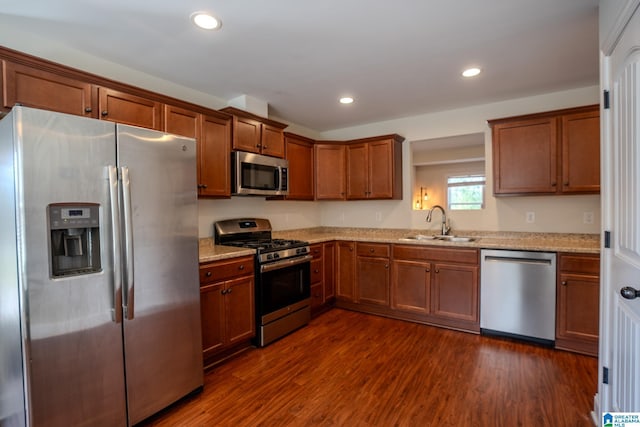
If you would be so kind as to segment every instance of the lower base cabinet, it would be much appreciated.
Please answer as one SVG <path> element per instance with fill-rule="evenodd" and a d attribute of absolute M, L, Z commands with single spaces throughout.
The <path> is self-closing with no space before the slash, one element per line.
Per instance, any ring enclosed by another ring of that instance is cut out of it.
<path fill-rule="evenodd" d="M 254 261 L 252 256 L 203 264 L 200 267 L 200 279 L 202 338 L 204 366 L 207 367 L 233 353 L 250 346 L 250 340 L 255 336 L 254 277 Z"/>
<path fill-rule="evenodd" d="M 344 252 L 338 266 L 345 273 L 338 279 L 340 283 L 355 274 L 356 280 L 350 283 L 356 283 L 355 290 L 345 284 L 339 287 L 337 306 L 350 309 L 406 320 L 446 327 L 475 333 L 479 333 L 479 251 L 475 249 L 420 246 L 416 245 L 389 245 L 357 244 L 359 249 L 354 257 L 351 241 L 341 247 Z M 386 259 L 378 249 L 377 245 L 391 249 Z"/>
<path fill-rule="evenodd" d="M 557 302 L 556 321 L 556 348 L 572 351 L 594 356 L 598 356 L 599 322 L 599 296 L 600 292 L 599 279 L 599 255 L 589 254 L 559 253 L 558 260 Z"/>

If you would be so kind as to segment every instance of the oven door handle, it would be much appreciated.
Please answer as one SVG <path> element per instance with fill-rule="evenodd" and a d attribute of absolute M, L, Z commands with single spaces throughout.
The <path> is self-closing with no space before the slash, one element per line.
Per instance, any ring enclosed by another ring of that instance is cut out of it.
<path fill-rule="evenodd" d="M 260 272 L 263 273 L 283 268 L 300 264 L 311 261 L 314 257 L 311 255 L 306 255 L 302 257 L 297 257 L 292 259 L 288 259 L 265 264 L 261 265 Z"/>

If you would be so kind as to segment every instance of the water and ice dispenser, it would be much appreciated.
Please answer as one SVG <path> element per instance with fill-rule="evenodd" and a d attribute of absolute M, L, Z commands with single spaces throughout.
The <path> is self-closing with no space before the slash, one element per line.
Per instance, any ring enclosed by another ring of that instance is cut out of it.
<path fill-rule="evenodd" d="M 52 278 L 92 273 L 101 271 L 100 237 L 99 204 L 83 203 L 85 204 L 59 203 L 49 205 L 47 209 L 48 224 L 50 232 L 49 245 L 51 274 Z"/>

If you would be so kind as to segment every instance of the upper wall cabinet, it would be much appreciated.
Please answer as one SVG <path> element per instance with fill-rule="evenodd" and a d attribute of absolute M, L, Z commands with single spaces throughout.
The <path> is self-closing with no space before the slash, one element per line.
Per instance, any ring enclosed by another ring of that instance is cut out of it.
<path fill-rule="evenodd" d="M 314 151 L 315 200 L 345 200 L 345 176 L 346 172 L 345 167 L 345 147 L 344 143 L 328 142 L 315 143 Z"/>
<path fill-rule="evenodd" d="M 289 162 L 288 176 L 289 178 L 289 193 L 286 197 L 287 200 L 314 200 L 314 141 L 308 138 L 290 133 L 286 132 L 284 134 L 285 140 L 286 158 Z"/>
<path fill-rule="evenodd" d="M 227 107 L 221 110 L 233 116 L 232 149 L 237 150 L 251 152 L 275 157 L 284 158 L 285 154 L 284 131 L 287 125 L 275 121 L 260 117 L 248 112 L 232 107 Z"/>
<path fill-rule="evenodd" d="M 95 88 L 89 83 L 69 77 L 5 60 L 2 64 L 3 97 L 2 101 L 4 109 L 7 110 L 18 104 L 26 106 L 65 113 L 90 117 L 94 117 L 93 92 Z"/>
<path fill-rule="evenodd" d="M 197 139 L 197 161 L 198 193 L 199 197 L 230 197 L 230 167 L 229 158 L 231 150 L 231 117 L 223 113 L 217 113 L 211 112 L 204 114 L 171 105 L 164 105 L 164 131 Z"/>
<path fill-rule="evenodd" d="M 98 91 L 100 118 L 106 120 L 158 130 L 163 130 L 162 120 L 163 104 L 157 101 L 103 87 L 99 87 Z"/>
<path fill-rule="evenodd" d="M 386 135 L 382 136 L 351 141 L 346 145 L 346 198 L 351 200 L 362 199 L 402 199 L 402 150 L 401 143 L 405 139 L 397 135 Z"/>
<path fill-rule="evenodd" d="M 493 134 L 492 148 L 493 154 L 494 195 L 571 194 L 600 193 L 600 152 L 599 109 L 598 105 L 589 106 L 489 121 Z"/>

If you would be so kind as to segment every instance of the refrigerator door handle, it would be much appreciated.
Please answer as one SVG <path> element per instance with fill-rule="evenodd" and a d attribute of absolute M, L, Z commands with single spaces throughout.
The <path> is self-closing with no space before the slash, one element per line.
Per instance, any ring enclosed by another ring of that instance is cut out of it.
<path fill-rule="evenodd" d="M 122 312 L 123 304 L 121 264 L 121 255 L 120 251 L 121 245 L 120 239 L 121 231 L 119 201 L 118 171 L 115 166 L 109 164 L 108 169 L 109 192 L 110 202 L 110 212 L 112 227 L 112 247 L 113 269 L 113 296 L 112 321 L 118 323 L 122 323 Z"/>
<path fill-rule="evenodd" d="M 124 315 L 127 320 L 132 320 L 134 317 L 134 293 L 135 289 L 133 260 L 134 258 L 133 235 L 132 221 L 131 190 L 129 168 L 122 166 L 121 170 L 123 205 L 124 235 L 124 259 L 125 265 L 124 269 L 125 291 L 125 296 Z"/>

